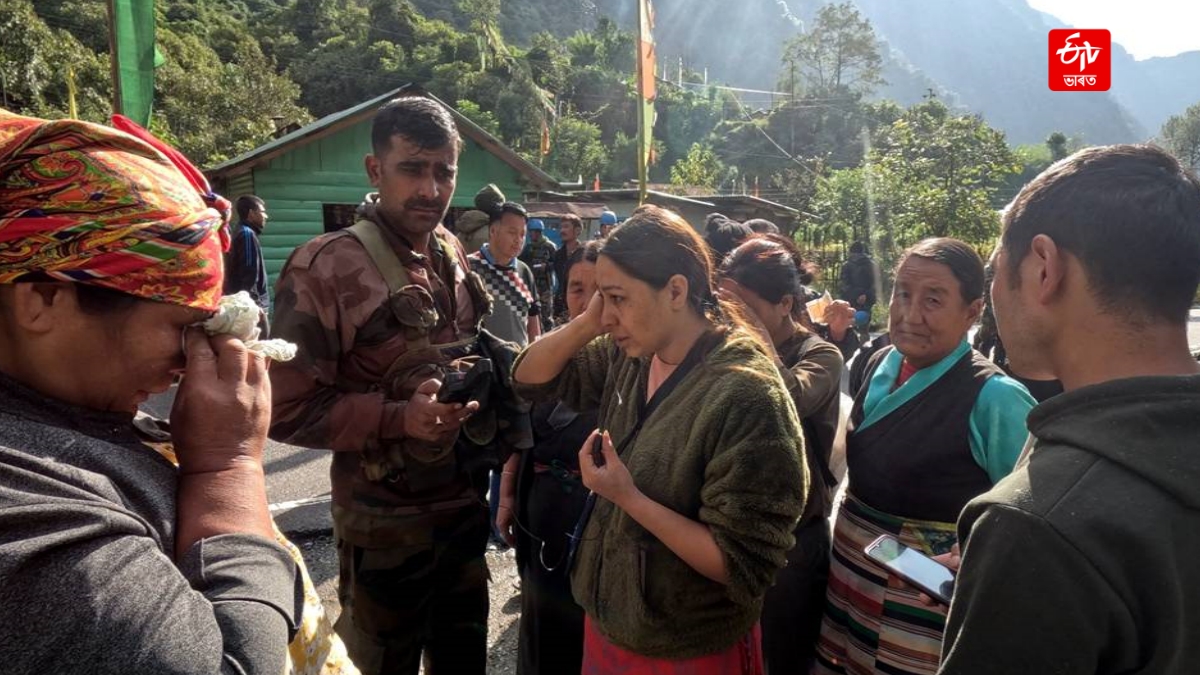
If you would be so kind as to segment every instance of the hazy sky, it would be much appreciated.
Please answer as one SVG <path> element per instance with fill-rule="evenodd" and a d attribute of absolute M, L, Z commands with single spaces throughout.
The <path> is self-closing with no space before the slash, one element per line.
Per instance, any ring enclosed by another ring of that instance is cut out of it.
<path fill-rule="evenodd" d="M 1171 56 L 1187 51 L 1200 50 L 1200 0 L 1026 0 L 1035 9 L 1048 13 L 1076 28 L 1106 28 L 1110 30 L 1114 42 L 1119 43 L 1137 60 L 1160 56 Z"/>

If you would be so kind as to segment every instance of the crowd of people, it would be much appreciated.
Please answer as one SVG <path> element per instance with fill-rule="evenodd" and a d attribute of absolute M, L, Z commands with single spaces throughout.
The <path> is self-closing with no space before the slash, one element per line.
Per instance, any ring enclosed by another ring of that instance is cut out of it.
<path fill-rule="evenodd" d="M 1185 330 L 1200 280 L 1200 182 L 1165 151 L 1141 144 L 1087 148 L 1057 163 L 1027 185 L 1003 213 L 1001 235 L 988 265 L 968 243 L 942 237 L 920 241 L 901 254 L 887 295 L 878 267 L 859 243 L 840 273 L 840 301 L 812 290 L 820 273 L 773 223 L 714 216 L 696 224 L 655 205 L 600 217 L 601 237 L 587 242 L 578 216 L 558 219 L 559 247 L 545 237 L 546 224 L 489 184 L 451 231 L 443 224 L 455 187 L 461 140 L 450 112 L 430 98 L 409 95 L 384 104 L 375 115 L 365 168 L 370 186 L 351 226 L 298 246 L 269 294 L 259 241 L 268 205 L 250 195 L 227 203 L 182 156 L 131 122 L 44 121 L 0 111 L 0 611 L 2 670 L 15 673 L 202 673 L 483 674 L 487 668 L 488 546 L 515 546 L 521 587 L 517 672 L 535 674 L 1185 674 L 1200 660 L 1200 542 L 1200 460 L 1190 448 L 1200 430 L 1200 371 Z M 274 526 L 267 506 L 263 454 L 266 438 L 329 451 L 341 614 L 329 623 L 298 552 Z M 936 561 L 956 575 L 944 598 L 869 553 L 884 539 Z M 251 337 L 227 335 L 208 321 L 234 291 L 247 291 L 260 316 Z M 298 347 L 295 359 L 272 361 L 252 344 L 268 334 Z M 178 386 L 169 421 L 138 411 L 148 397 Z M 870 334 L 875 303 L 887 303 L 887 331 Z"/>

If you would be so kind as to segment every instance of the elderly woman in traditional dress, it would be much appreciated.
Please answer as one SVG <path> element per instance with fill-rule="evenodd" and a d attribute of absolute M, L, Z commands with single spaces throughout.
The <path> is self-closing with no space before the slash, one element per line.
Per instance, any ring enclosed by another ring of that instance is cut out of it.
<path fill-rule="evenodd" d="M 889 311 L 890 346 L 872 355 L 851 413 L 847 447 L 849 489 L 836 518 L 829 587 L 814 673 L 934 674 L 937 670 L 945 621 L 944 611 L 921 603 L 919 592 L 867 560 L 862 550 L 881 534 L 891 534 L 908 546 L 929 555 L 947 553 L 955 542 L 955 522 L 964 505 L 1011 471 L 1027 438 L 1025 419 L 1034 402 L 1026 389 L 969 346 L 966 336 L 982 309 L 984 269 L 978 254 L 965 243 L 946 238 L 924 240 L 904 253 L 897 269 Z"/>
<path fill-rule="evenodd" d="M 5 673 L 282 673 L 288 660 L 288 644 L 300 621 L 304 598 L 299 567 L 275 535 L 267 506 L 262 456 L 271 405 L 266 360 L 232 336 L 212 336 L 195 326 L 217 310 L 222 288 L 222 216 L 200 192 L 196 171 L 182 159 L 128 133 L 74 120 L 48 122 L 0 111 L 0 533 L 0 662 Z M 182 372 L 170 430 L 137 412 L 149 395 L 166 391 Z"/>

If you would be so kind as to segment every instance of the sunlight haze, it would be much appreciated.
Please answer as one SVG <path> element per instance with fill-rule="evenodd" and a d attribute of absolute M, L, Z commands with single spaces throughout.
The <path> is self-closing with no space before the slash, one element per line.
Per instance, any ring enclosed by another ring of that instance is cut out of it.
<path fill-rule="evenodd" d="M 1119 44 L 1137 60 L 1173 56 L 1183 52 L 1200 50 L 1200 33 L 1195 29 L 1200 23 L 1200 3 L 1193 0 L 1142 0 L 1135 2 L 1120 0 L 1027 0 L 1031 7 L 1056 17 L 1071 27 L 1084 28 L 1108 28 L 1114 42 Z"/>

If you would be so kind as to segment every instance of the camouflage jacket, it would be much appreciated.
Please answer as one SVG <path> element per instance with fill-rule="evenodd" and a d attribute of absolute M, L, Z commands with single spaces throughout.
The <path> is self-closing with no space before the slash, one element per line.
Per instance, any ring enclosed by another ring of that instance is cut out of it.
<path fill-rule="evenodd" d="M 533 272 L 538 294 L 543 294 L 553 290 L 554 260 L 557 249 L 551 241 L 543 237 L 539 242 L 530 241 L 520 256 L 520 260 L 526 263 Z M 560 280 L 560 283 L 565 283 L 565 280 Z M 549 307 L 543 310 L 549 312 Z"/>
<path fill-rule="evenodd" d="M 270 435 L 273 439 L 302 446 L 333 449 L 332 484 L 334 502 L 343 508 L 379 515 L 406 515 L 427 511 L 431 504 L 445 509 L 479 500 L 467 475 L 459 474 L 431 489 L 410 489 L 405 480 L 368 480 L 362 466 L 363 452 L 405 442 L 404 413 L 407 395 L 399 396 L 394 392 L 414 389 L 419 382 L 406 383 L 404 387 L 385 386 L 383 380 L 400 357 L 408 353 L 413 326 L 433 324 L 427 331 L 428 341 L 439 345 L 475 337 L 479 320 L 488 310 L 486 293 L 468 288 L 475 280 L 455 237 L 440 226 L 435 234 L 444 244 L 432 246 L 428 256 L 417 254 L 399 237 L 380 227 L 409 275 L 409 282 L 429 292 L 414 294 L 432 299 L 432 313 L 426 302 L 413 301 L 410 312 L 403 305 L 408 293 L 392 299 L 385 281 L 361 243 L 350 232 L 341 231 L 320 236 L 296 248 L 277 281 L 274 336 L 294 342 L 301 348 L 295 361 L 272 364 L 273 411 Z M 375 220 L 373 208 L 366 209 L 365 216 Z"/>

